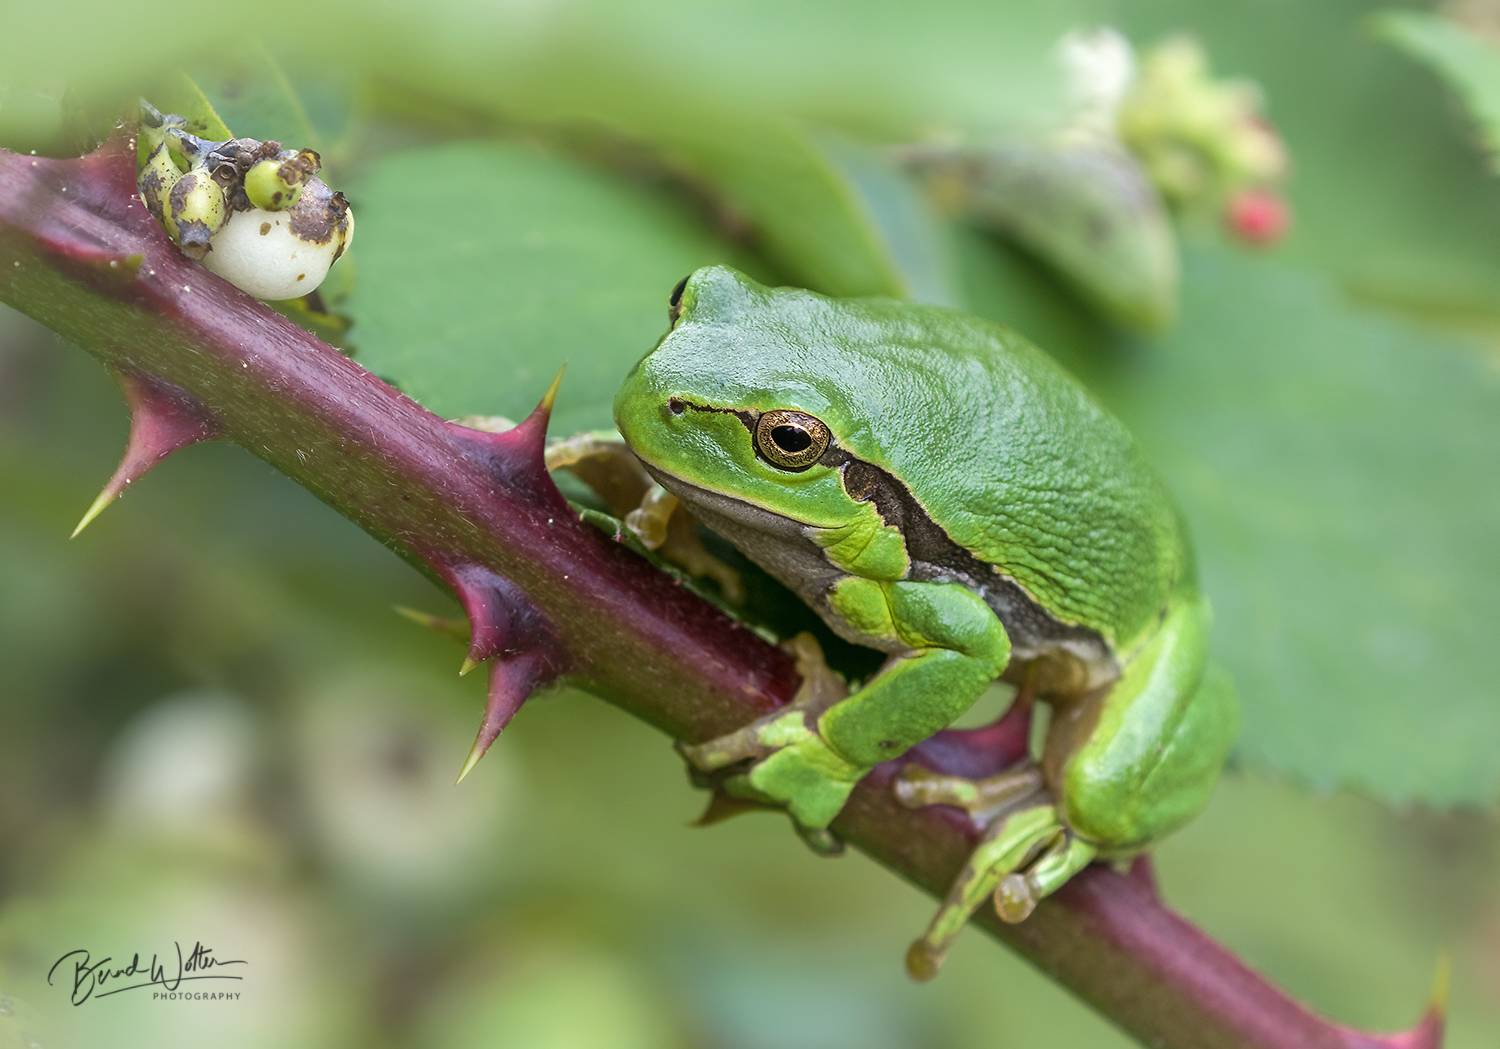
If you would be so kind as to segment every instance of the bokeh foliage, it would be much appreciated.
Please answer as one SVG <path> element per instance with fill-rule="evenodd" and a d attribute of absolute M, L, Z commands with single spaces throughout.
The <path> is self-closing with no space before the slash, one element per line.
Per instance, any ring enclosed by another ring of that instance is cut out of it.
<path fill-rule="evenodd" d="M 1279 775 L 1322 793 L 1342 786 L 1386 803 L 1492 810 L 1500 780 L 1500 709 L 1487 645 L 1500 616 L 1500 380 L 1500 187 L 1449 89 L 1371 30 L 1376 4 L 1183 0 L 884 4 L 441 3 L 407 14 L 270 1 L 250 26 L 235 12 L 207 10 L 159 46 L 166 10 L 87 11 L 86 30 L 34 5 L 0 4 L 0 143 L 61 154 L 78 148 L 128 98 L 180 98 L 186 68 L 234 132 L 316 146 L 359 216 L 356 246 L 324 290 L 354 358 L 439 413 L 523 416 L 565 362 L 555 433 L 606 426 L 616 379 L 663 332 L 666 292 L 691 268 L 718 261 L 834 294 L 890 294 L 951 303 L 1012 325 L 1066 362 L 1142 436 L 1192 519 L 1216 616 L 1215 655 L 1235 673 L 1245 706 L 1240 779 L 1161 857 L 1168 897 L 1340 1021 L 1393 1028 L 1411 1020 L 1440 939 L 1462 944 L 1454 1045 L 1493 1043 L 1500 991 L 1494 896 L 1490 824 L 1475 817 L 1394 818 L 1349 797 L 1311 807 L 1262 777 Z M 694 802 L 651 734 L 572 696 L 528 710 L 490 758 L 496 802 L 474 820 L 516 851 L 500 858 L 430 849 L 476 869 L 495 901 L 390 875 L 404 863 L 357 837 L 343 866 L 319 805 L 359 823 L 314 770 L 341 753 L 314 713 L 338 710 L 372 653 L 415 674 L 389 691 L 390 734 L 445 741 L 479 698 L 418 681 L 450 670 L 459 653 L 384 616 L 393 601 L 438 608 L 441 599 L 372 544 L 230 450 L 193 450 L 65 550 L 54 544 L 123 433 L 105 390 L 13 324 L 0 370 L 2 787 L 7 880 L 34 885 L 42 870 L 152 870 L 103 830 L 56 831 L 90 806 L 129 715 L 182 688 L 217 687 L 247 704 L 299 787 L 257 792 L 247 838 L 170 861 L 185 880 L 228 863 L 285 913 L 325 907 L 331 929 L 286 952 L 323 950 L 379 912 L 373 938 L 392 955 L 420 947 L 412 998 L 374 1016 L 356 1006 L 393 975 L 385 954 L 325 992 L 340 1030 L 310 1025 L 282 1043 L 365 1035 L 455 1046 L 535 1030 L 580 994 L 615 1004 L 620 1044 L 834 1045 L 875 1001 L 887 1011 L 860 1044 L 1113 1044 L 1115 1038 L 984 944 L 966 944 L 932 999 L 891 981 L 896 952 L 927 906 L 874 871 L 818 867 L 769 819 L 699 837 L 663 824 L 688 817 Z M 1045 135 L 1062 110 L 1052 45 L 1069 27 L 1116 23 L 1140 46 L 1184 28 L 1200 36 L 1217 68 L 1260 81 L 1293 157 L 1293 234 L 1261 258 L 1200 226 L 1184 229 L 1181 320 L 1163 335 L 1127 334 L 1099 317 L 1034 257 L 941 214 L 882 158 L 881 145 L 943 135 L 979 140 Z M 1489 120 L 1484 44 L 1429 15 L 1404 14 L 1377 23 L 1461 84 Z M 445 751 L 434 741 L 390 766 L 415 828 L 448 804 L 425 786 Z M 263 31 L 320 15 L 338 39 Z M 514 1044 L 605 1044 L 583 1028 Z M 432 901 L 444 895 L 469 902 L 472 929 Z M 234 866 L 281 849 L 285 864 Z"/>

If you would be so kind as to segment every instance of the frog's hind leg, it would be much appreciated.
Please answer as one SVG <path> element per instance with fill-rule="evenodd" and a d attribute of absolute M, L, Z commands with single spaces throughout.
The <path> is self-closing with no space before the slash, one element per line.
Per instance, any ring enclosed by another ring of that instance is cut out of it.
<path fill-rule="evenodd" d="M 907 954 L 907 970 L 918 982 L 932 979 L 937 973 L 948 950 L 974 912 L 994 893 L 998 910 L 1002 905 L 999 890 L 1005 890 L 1005 906 L 1024 919 L 1041 896 L 1046 895 L 1092 859 L 1095 853 L 1092 847 L 1078 841 L 1064 829 L 1050 799 L 1041 793 L 1037 803 L 1015 809 L 990 824 L 923 936 L 913 943 Z M 1032 872 L 1017 874 L 1030 863 Z M 1019 902 L 1013 906 L 1009 901 L 1013 894 Z M 1000 917 L 1011 920 L 1004 909 Z"/>
<path fill-rule="evenodd" d="M 1007 806 L 1019 799 L 1042 790 L 1045 784 L 1042 770 L 1035 763 L 1027 762 L 1019 767 L 978 780 L 936 773 L 914 763 L 904 766 L 894 784 L 895 792 L 902 805 L 913 808 L 942 804 L 965 809 L 979 824 L 987 824 Z"/>
<path fill-rule="evenodd" d="M 1002 877 L 994 892 L 994 905 L 998 916 L 1005 922 L 1015 924 L 1028 918 L 1038 902 L 1059 888 L 1098 856 L 1099 850 L 1065 829 L 1025 872 L 1012 872 Z"/>

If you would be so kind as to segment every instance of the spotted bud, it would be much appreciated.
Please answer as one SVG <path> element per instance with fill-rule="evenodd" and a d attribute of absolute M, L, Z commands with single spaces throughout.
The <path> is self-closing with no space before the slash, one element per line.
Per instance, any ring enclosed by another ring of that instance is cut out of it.
<path fill-rule="evenodd" d="M 210 239 L 224 227 L 228 217 L 223 191 L 206 169 L 200 167 L 183 174 L 173 185 L 168 195 L 163 223 L 168 233 L 186 255 L 201 261 L 210 249 Z"/>
<path fill-rule="evenodd" d="M 277 157 L 260 161 L 250 168 L 243 179 L 246 196 L 253 207 L 272 212 L 290 209 L 298 202 L 304 187 L 320 168 L 320 156 L 314 151 L 305 149 L 300 151 L 285 150 Z"/>
<path fill-rule="evenodd" d="M 146 161 L 138 173 L 137 184 L 142 199 L 150 213 L 164 225 L 168 196 L 182 174 L 170 157 L 164 136 L 158 130 L 143 128 L 142 133 L 147 135 L 150 148 Z"/>

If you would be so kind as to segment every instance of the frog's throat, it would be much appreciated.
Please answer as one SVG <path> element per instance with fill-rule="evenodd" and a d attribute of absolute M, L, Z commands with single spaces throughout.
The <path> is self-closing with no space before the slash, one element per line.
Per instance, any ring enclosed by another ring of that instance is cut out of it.
<path fill-rule="evenodd" d="M 959 546 L 934 522 L 907 489 L 886 472 L 840 451 L 846 488 L 863 500 L 873 501 L 884 522 L 896 528 L 904 539 L 910 564 L 906 578 L 917 582 L 956 582 L 979 594 L 1001 622 L 1012 644 L 1012 661 L 1027 661 L 1050 655 L 1064 657 L 1084 671 L 1078 687 L 1089 690 L 1117 679 L 1120 668 L 1107 643 L 1095 630 L 1061 621 L 1036 603 L 1018 582 Z M 699 486 L 642 461 L 653 477 L 686 505 L 691 512 L 812 607 L 837 634 L 854 643 L 887 651 L 898 651 L 900 643 L 867 636 L 849 624 L 828 605 L 832 590 L 849 574 L 828 561 L 827 552 L 810 538 L 808 525 L 749 502 Z"/>

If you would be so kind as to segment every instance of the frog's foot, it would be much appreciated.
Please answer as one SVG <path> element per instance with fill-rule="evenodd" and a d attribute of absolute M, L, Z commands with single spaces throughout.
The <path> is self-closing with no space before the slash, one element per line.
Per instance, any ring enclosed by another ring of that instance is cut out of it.
<path fill-rule="evenodd" d="M 1028 796 L 1038 794 L 1043 790 L 1044 782 L 1040 767 L 1033 763 L 1028 763 L 984 779 L 975 780 L 940 774 L 914 764 L 904 766 L 894 783 L 894 790 L 901 803 L 912 808 L 934 805 L 948 805 L 965 809 L 978 823 L 987 825 L 1007 807 Z"/>
<path fill-rule="evenodd" d="M 731 767 L 713 772 L 705 772 L 689 768 L 692 785 L 711 791 L 709 804 L 694 826 L 707 826 L 751 811 L 779 811 L 784 807 L 778 800 L 757 789 L 752 783 L 750 776 Z M 796 833 L 815 854 L 828 857 L 842 855 L 845 848 L 843 841 L 825 827 L 810 827 L 797 820 L 794 815 L 792 822 Z"/>
<path fill-rule="evenodd" d="M 743 580 L 737 570 L 711 553 L 704 545 L 696 529 L 696 519 L 684 508 L 680 507 L 668 520 L 666 535 L 659 552 L 664 558 L 681 567 L 694 577 L 706 577 L 716 583 L 725 601 L 732 606 L 744 606 L 746 595 Z"/>
<path fill-rule="evenodd" d="M 695 529 L 696 520 L 679 502 L 678 497 L 652 481 L 635 506 L 624 515 L 624 523 L 647 549 L 656 551 L 667 560 L 681 567 L 691 575 L 710 578 L 717 584 L 724 599 L 732 605 L 743 605 L 745 598 L 743 582 L 736 570 L 710 553 L 703 545 Z"/>
<path fill-rule="evenodd" d="M 676 749 L 694 769 L 705 772 L 715 771 L 748 759 L 767 758 L 803 732 L 813 732 L 812 727 L 822 713 L 848 695 L 848 689 L 843 679 L 828 667 L 815 637 L 803 631 L 784 643 L 783 647 L 793 656 L 802 681 L 791 703 L 730 733 L 698 745 L 679 744 Z"/>
<path fill-rule="evenodd" d="M 851 790 L 869 769 L 849 761 L 824 742 L 815 729 L 816 717 L 802 709 L 784 709 L 723 737 L 698 746 L 679 746 L 679 751 L 698 770 L 711 772 L 729 768 L 751 758 L 754 762 L 746 771 L 724 778 L 718 785 L 724 792 L 738 798 L 785 806 L 801 829 L 824 830 L 841 809 Z"/>
<path fill-rule="evenodd" d="M 1051 893 L 1094 858 L 1098 849 L 1077 838 L 1061 824 L 1051 801 L 1019 808 L 991 823 L 924 934 L 911 945 L 906 958 L 908 973 L 918 981 L 930 980 L 937 974 L 946 954 L 972 914 L 991 896 L 1001 919 L 1013 923 L 1026 919 L 1041 898 Z"/>
<path fill-rule="evenodd" d="M 826 744 L 816 730 L 818 717 L 849 694 L 843 680 L 827 667 L 815 639 L 804 632 L 788 642 L 804 680 L 791 704 L 730 733 L 697 746 L 679 745 L 678 750 L 695 770 L 714 773 L 746 761 L 754 762 L 744 772 L 721 781 L 720 788 L 735 797 L 786 806 L 799 827 L 799 832 L 822 853 L 834 847 L 822 834 L 808 835 L 826 829 L 868 767 L 851 762 Z"/>

